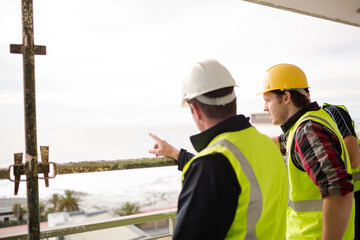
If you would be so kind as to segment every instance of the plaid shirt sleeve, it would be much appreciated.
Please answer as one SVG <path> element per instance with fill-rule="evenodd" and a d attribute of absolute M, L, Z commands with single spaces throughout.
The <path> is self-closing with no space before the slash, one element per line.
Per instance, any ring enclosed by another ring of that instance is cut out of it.
<path fill-rule="evenodd" d="M 296 133 L 294 148 L 294 158 L 297 162 L 307 173 L 311 179 L 319 188 L 322 198 L 324 198 L 330 195 L 339 195 L 343 196 L 353 191 L 352 176 L 348 174 L 343 161 L 341 158 L 341 145 L 336 135 L 329 129 L 323 125 L 312 121 L 306 121 L 300 125 Z"/>
<path fill-rule="evenodd" d="M 280 150 L 281 153 L 284 157 L 286 154 L 286 150 L 287 138 L 285 134 L 280 134 L 278 138 Z"/>

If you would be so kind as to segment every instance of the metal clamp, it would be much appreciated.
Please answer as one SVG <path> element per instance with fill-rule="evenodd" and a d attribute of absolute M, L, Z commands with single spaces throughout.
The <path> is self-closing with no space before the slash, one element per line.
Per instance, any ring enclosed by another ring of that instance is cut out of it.
<path fill-rule="evenodd" d="M 20 181 L 26 181 L 25 179 L 21 179 L 21 175 L 32 174 L 36 170 L 36 174 L 43 173 L 44 177 L 37 177 L 45 180 L 45 186 L 49 188 L 49 179 L 56 178 L 56 163 L 52 162 L 49 162 L 49 146 L 40 146 L 41 158 L 42 162 L 35 165 L 37 169 L 31 169 L 32 162 L 38 160 L 34 157 L 26 154 L 26 163 L 22 163 L 23 153 L 14 153 L 14 164 L 8 168 L 8 174 L 9 172 L 8 179 L 15 183 L 14 195 L 18 195 L 19 185 Z M 51 164 L 54 170 L 53 175 L 49 176 L 50 170 Z M 15 178 L 11 179 L 11 169 Z"/>
<path fill-rule="evenodd" d="M 44 179 L 45 181 L 45 186 L 48 187 L 49 187 L 49 184 L 48 179 L 52 179 L 56 177 L 56 163 L 54 162 L 50 162 L 46 163 L 40 163 L 38 164 L 40 169 L 44 169 L 44 171 L 39 171 L 39 173 L 43 173 L 44 175 L 44 177 L 38 177 L 38 179 Z M 54 169 L 53 174 L 49 176 L 48 174 L 50 173 L 50 165 L 52 165 Z"/>

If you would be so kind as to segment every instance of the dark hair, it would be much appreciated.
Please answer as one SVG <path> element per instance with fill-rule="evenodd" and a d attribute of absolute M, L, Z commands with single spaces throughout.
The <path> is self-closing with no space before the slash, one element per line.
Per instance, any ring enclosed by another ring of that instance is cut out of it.
<path fill-rule="evenodd" d="M 211 105 L 205 104 L 199 101 L 195 98 L 190 100 L 189 99 L 189 104 L 192 104 L 199 108 L 208 118 L 216 119 L 219 118 L 229 115 L 235 115 L 236 113 L 236 98 L 231 102 L 227 104 L 218 106 L 216 105 Z M 234 87 L 228 87 L 224 88 L 209 92 L 203 95 L 210 98 L 214 98 L 226 96 L 232 92 Z"/>
<path fill-rule="evenodd" d="M 290 92 L 291 98 L 292 101 L 295 106 L 299 108 L 302 108 L 306 106 L 310 103 L 310 99 L 305 95 L 302 94 L 296 90 L 284 90 L 284 91 L 278 90 L 276 90 L 270 91 L 275 94 L 279 97 L 283 96 L 285 93 L 285 91 L 288 91 Z M 303 89 L 307 92 L 305 93 L 309 93 L 309 90 L 306 88 Z"/>

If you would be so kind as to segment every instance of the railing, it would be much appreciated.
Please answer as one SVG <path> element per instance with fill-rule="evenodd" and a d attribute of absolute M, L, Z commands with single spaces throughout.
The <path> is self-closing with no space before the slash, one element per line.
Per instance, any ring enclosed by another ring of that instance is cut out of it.
<path fill-rule="evenodd" d="M 149 213 L 145 213 L 130 215 L 129 216 L 117 217 L 106 220 L 89 222 L 81 224 L 74 224 L 54 227 L 48 228 L 41 230 L 40 234 L 40 238 L 43 239 L 81 233 L 112 228 L 129 225 L 138 224 L 156 221 L 158 220 L 169 219 L 169 230 L 168 234 L 150 237 L 151 238 L 141 238 L 142 240 L 146 240 L 157 239 L 167 237 L 170 239 L 172 239 L 176 218 L 176 210 L 170 209 L 172 210 L 163 210 Z M 24 240 L 28 239 L 28 234 L 27 230 L 26 230 L 0 235 L 0 239 L 13 240 Z"/>
<path fill-rule="evenodd" d="M 51 163 L 42 164 L 38 163 L 37 169 L 43 169 L 47 167 L 48 169 L 47 171 L 40 171 L 52 175 L 44 178 L 47 180 L 50 178 L 53 178 L 57 175 L 79 173 L 97 172 L 117 170 L 134 169 L 147 168 L 156 167 L 171 166 L 178 165 L 174 159 L 166 157 L 159 157 L 157 158 L 149 158 L 131 159 L 108 161 L 103 160 L 101 161 L 85 161 L 77 162 L 61 163 L 57 163 L 49 162 Z M 16 179 L 16 175 L 21 175 L 21 170 L 18 174 L 16 171 L 17 168 L 25 168 L 25 163 L 21 163 L 12 165 L 8 168 L 0 168 L 0 179 L 8 179 L 17 183 L 21 180 L 12 179 L 11 175 L 12 169 Z M 52 173 L 50 169 L 53 165 L 54 169 Z M 42 153 L 44 147 L 40 147 Z M 45 147 L 46 151 L 49 151 L 48 147 Z"/>
<path fill-rule="evenodd" d="M 150 238 L 143 238 L 148 240 L 152 239 L 156 239 L 164 237 L 168 237 L 172 240 L 173 231 L 175 224 L 176 210 L 165 210 L 148 213 L 138 214 L 122 217 L 112 218 L 108 220 L 98 221 L 89 223 L 77 224 L 55 227 L 45 229 L 40 232 L 40 239 L 46 238 L 64 236 L 79 233 L 99 230 L 135 224 L 145 223 L 165 219 L 169 219 L 169 233 L 165 235 L 157 236 Z M 53 166 L 53 170 L 48 172 L 51 176 L 45 178 L 45 182 L 49 180 L 49 178 L 53 178 L 57 175 L 65 174 L 94 172 L 118 170 L 146 168 L 177 165 L 175 159 L 164 157 L 159 158 L 151 158 L 133 159 L 109 161 L 91 161 L 62 163 L 49 163 Z M 15 192 L 19 187 L 20 180 L 17 179 L 16 168 L 24 168 L 24 163 L 11 165 L 9 168 L 0 168 L 0 179 L 8 179 L 15 182 Z M 19 232 L 4 234 L 0 235 L 0 239 L 12 240 L 29 239 L 28 231 L 19 231 Z M 40 149 L 49 150 L 48 146 Z M 38 168 L 42 168 L 42 165 L 38 164 Z M 11 176 L 12 171 L 14 176 Z M 16 159 L 17 154 L 15 154 Z"/>

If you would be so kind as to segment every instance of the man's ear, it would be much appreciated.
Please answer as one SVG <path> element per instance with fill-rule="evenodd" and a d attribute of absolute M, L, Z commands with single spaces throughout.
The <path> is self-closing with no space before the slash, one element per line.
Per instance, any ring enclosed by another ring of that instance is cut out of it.
<path fill-rule="evenodd" d="M 191 113 L 195 116 L 193 117 L 196 117 L 196 119 L 201 120 L 202 118 L 202 113 L 199 108 L 195 105 L 194 104 L 190 104 Z"/>
<path fill-rule="evenodd" d="M 291 94 L 290 91 L 285 91 L 284 94 L 284 103 L 286 104 L 290 103 L 291 98 Z"/>

